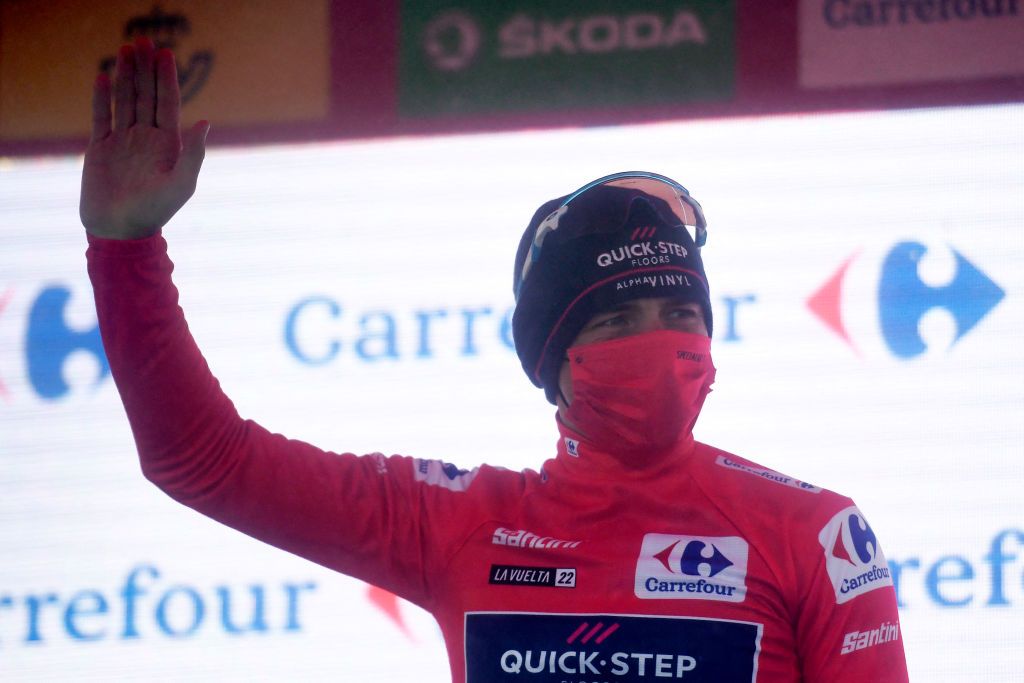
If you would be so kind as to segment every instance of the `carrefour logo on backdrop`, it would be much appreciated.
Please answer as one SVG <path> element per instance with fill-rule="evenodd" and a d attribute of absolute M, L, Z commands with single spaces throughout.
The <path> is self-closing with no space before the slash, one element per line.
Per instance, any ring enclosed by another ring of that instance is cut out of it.
<path fill-rule="evenodd" d="M 871 309 L 873 319 L 872 326 L 877 329 L 888 352 L 901 359 L 911 359 L 926 353 L 928 345 L 922 335 L 922 324 L 936 311 L 944 311 L 952 320 L 955 327 L 950 347 L 970 333 L 1004 298 L 1005 291 L 957 249 L 948 246 L 948 254 L 930 250 L 923 243 L 905 240 L 889 248 L 878 266 L 858 251 L 848 257 L 828 279 L 806 301 L 812 313 L 858 354 L 868 335 L 852 334 L 848 318 L 853 308 L 844 301 L 849 298 L 861 299 L 864 309 Z M 867 285 L 861 280 L 852 297 L 847 293 L 852 271 L 859 268 L 862 272 L 877 269 L 873 274 L 877 287 L 873 301 L 864 296 Z M 949 267 L 943 277 L 945 284 L 929 284 L 921 275 L 928 265 L 928 259 L 933 259 L 936 264 Z M 944 261 L 942 256 L 952 256 Z"/>
<path fill-rule="evenodd" d="M 954 326 L 951 346 L 972 333 L 1005 296 L 1004 290 L 978 266 L 952 246 L 943 252 L 912 240 L 892 245 L 877 261 L 858 251 L 848 257 L 806 301 L 809 310 L 857 354 L 870 340 L 869 327 L 889 353 L 901 359 L 914 359 L 929 350 L 922 323 L 934 318 L 933 312 L 945 313 Z M 398 360 L 410 355 L 419 359 L 431 359 L 448 352 L 461 357 L 514 353 L 511 331 L 511 307 L 500 305 L 445 305 L 408 311 L 388 310 L 344 311 L 339 301 L 329 296 L 315 295 L 302 298 L 289 308 L 284 321 L 284 342 L 289 355 L 306 365 L 330 364 L 348 349 L 359 361 Z M 57 400 L 69 395 L 77 384 L 99 387 L 111 373 L 94 316 L 87 322 L 78 321 L 75 308 L 91 300 L 87 294 L 60 283 L 43 286 L 28 304 L 23 339 L 25 374 L 32 391 L 45 400 Z M 741 324 L 745 311 L 759 302 L 755 293 L 716 297 L 717 342 L 741 342 L 752 332 Z M 921 275 L 932 259 L 942 263 L 945 254 L 948 273 L 938 279 Z M 10 366 L 0 368 L 0 400 L 11 401 Z M 0 290 L 0 315 L 10 317 L 16 290 Z M 79 365 L 83 359 L 91 366 L 84 369 Z"/>
<path fill-rule="evenodd" d="M 435 306 L 411 309 L 397 306 L 385 308 L 350 309 L 334 296 L 315 294 L 300 298 L 289 307 L 283 319 L 283 341 L 288 354 L 303 365 L 324 366 L 338 362 L 347 356 L 360 362 L 375 363 L 410 359 L 423 360 L 456 357 L 463 358 L 502 355 L 511 358 L 515 351 L 512 330 L 513 307 L 507 305 L 439 303 Z M 758 302 L 754 293 L 720 295 L 716 299 L 716 341 L 732 343 L 743 341 L 745 329 L 741 323 L 748 308 Z"/>
<path fill-rule="evenodd" d="M 68 321 L 75 319 L 71 310 L 73 295 L 76 303 L 88 302 L 91 311 L 91 298 L 87 292 L 73 293 L 71 288 L 63 284 L 51 284 L 43 287 L 34 297 L 29 305 L 24 330 L 24 361 L 28 384 L 36 395 L 47 400 L 57 400 L 65 397 L 74 391 L 72 384 L 78 384 L 71 376 L 88 375 L 88 385 L 97 389 L 111 373 L 103 348 L 99 328 L 94 316 L 84 325 Z M 14 290 L 10 289 L 0 295 L 0 316 L 14 299 Z M 0 398 L 11 400 L 10 392 L 0 375 Z M 82 368 L 75 367 L 73 374 L 68 364 L 76 364 L 83 359 L 92 366 L 79 372 Z"/>

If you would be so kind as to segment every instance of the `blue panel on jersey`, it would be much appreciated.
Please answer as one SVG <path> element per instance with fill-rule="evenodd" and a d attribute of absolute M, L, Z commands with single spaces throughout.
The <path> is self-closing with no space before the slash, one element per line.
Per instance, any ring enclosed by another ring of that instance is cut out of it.
<path fill-rule="evenodd" d="M 465 638 L 467 683 L 490 683 L 508 681 L 547 683 L 589 683 L 593 681 L 632 683 L 660 680 L 683 680 L 689 683 L 748 683 L 754 680 L 762 626 L 754 623 L 683 617 L 653 617 L 593 614 L 468 613 Z"/>

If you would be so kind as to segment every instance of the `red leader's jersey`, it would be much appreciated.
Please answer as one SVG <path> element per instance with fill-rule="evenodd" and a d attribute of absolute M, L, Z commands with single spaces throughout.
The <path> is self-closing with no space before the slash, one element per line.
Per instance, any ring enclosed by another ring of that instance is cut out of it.
<path fill-rule="evenodd" d="M 467 472 L 441 462 L 395 456 L 336 454 L 270 432 L 239 417 L 208 368 L 189 333 L 177 300 L 163 238 L 120 242 L 90 238 L 89 265 L 106 353 L 130 420 L 146 476 L 180 502 L 252 536 L 336 570 L 379 585 L 429 610 L 441 625 L 455 682 L 629 683 L 667 679 L 707 683 L 896 683 L 908 681 L 892 579 L 875 534 L 851 500 L 691 440 L 655 467 L 632 471 L 562 427 L 557 456 L 536 471 L 515 472 L 485 465 Z"/>

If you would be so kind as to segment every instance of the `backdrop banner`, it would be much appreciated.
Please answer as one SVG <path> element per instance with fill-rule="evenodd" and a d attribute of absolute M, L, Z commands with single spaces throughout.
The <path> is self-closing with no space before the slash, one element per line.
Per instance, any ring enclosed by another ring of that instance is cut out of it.
<path fill-rule="evenodd" d="M 809 484 L 849 494 L 868 517 L 893 571 L 912 680 L 933 683 L 1018 681 L 1024 662 L 1019 638 L 1024 629 L 1024 305 L 1024 106 L 785 117 L 210 151 L 195 196 L 165 229 L 189 327 L 238 411 L 277 432 L 337 451 L 399 453 L 471 467 L 484 462 L 515 469 L 538 468 L 556 452 L 554 410 L 524 376 L 511 345 L 512 263 L 520 235 L 537 205 L 607 173 L 631 169 L 658 171 L 684 183 L 705 208 L 710 234 L 703 255 L 713 294 L 717 382 L 696 428 L 697 438 Z M 448 681 L 447 659 L 431 616 L 390 595 L 254 541 L 175 503 L 142 478 L 128 426 L 100 345 L 77 211 L 80 157 L 0 163 L 0 548 L 0 677 L 7 681 L 53 678 L 254 680 Z"/>

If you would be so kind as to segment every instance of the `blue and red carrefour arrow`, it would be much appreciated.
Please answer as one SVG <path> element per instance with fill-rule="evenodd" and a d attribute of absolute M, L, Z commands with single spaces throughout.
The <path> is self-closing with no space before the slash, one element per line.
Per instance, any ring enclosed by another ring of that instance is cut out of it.
<path fill-rule="evenodd" d="M 935 307 L 945 311 L 955 320 L 956 332 L 951 346 L 955 344 L 976 326 L 1005 296 L 1004 290 L 958 251 L 950 247 L 956 263 L 954 278 L 944 286 L 932 286 L 921 280 L 918 267 L 928 248 L 919 242 L 905 241 L 894 245 L 886 255 L 881 266 L 877 298 L 877 312 L 881 335 L 892 354 L 900 358 L 909 359 L 924 353 L 928 347 L 920 335 L 919 326 L 922 318 Z M 858 354 L 858 350 L 844 324 L 842 314 L 843 286 L 847 271 L 860 252 L 856 252 L 845 260 L 830 278 L 808 298 L 806 303 L 811 312 Z"/>

